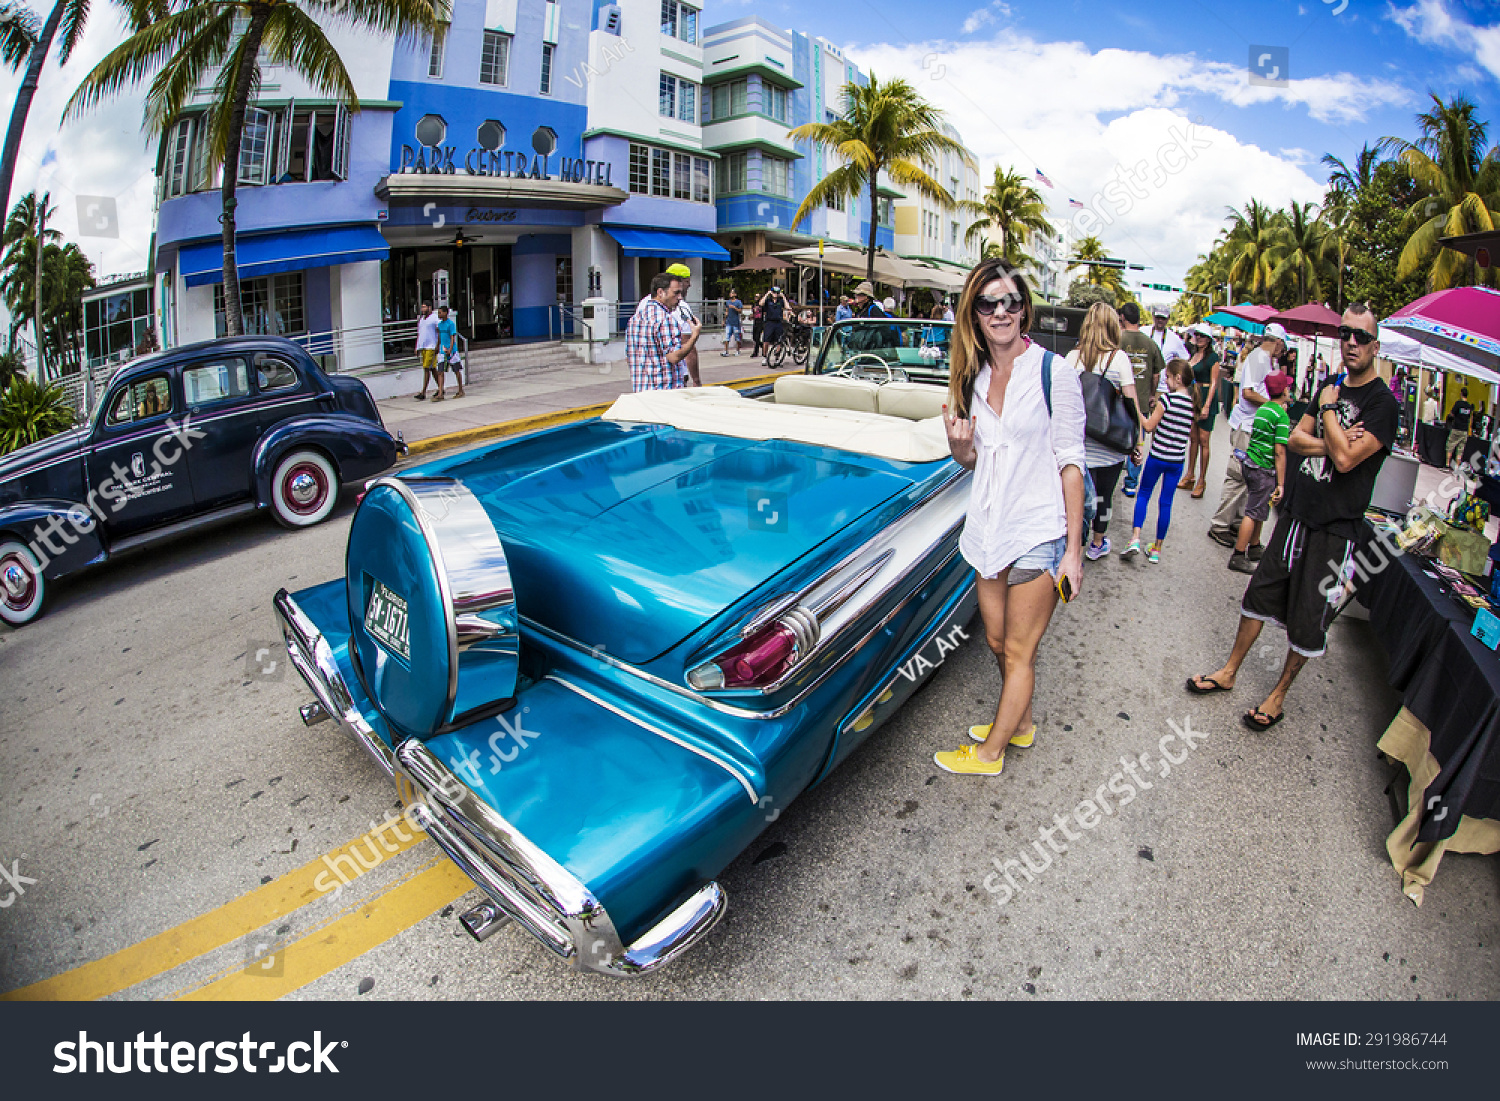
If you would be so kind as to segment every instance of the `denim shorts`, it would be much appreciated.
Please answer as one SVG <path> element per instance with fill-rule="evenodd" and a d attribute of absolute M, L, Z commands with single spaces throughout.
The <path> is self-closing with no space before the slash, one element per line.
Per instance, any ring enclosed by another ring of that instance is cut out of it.
<path fill-rule="evenodd" d="M 1065 536 L 1038 545 L 1025 553 L 1010 565 L 1007 582 L 1011 586 L 1023 584 L 1033 580 L 1045 573 L 1049 573 L 1056 579 L 1066 549 L 1067 541 Z"/>

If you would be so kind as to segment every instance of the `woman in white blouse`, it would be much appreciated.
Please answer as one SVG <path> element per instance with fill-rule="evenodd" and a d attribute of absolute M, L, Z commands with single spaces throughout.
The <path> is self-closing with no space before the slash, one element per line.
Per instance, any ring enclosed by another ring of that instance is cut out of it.
<path fill-rule="evenodd" d="M 1031 713 L 1036 653 L 1063 587 L 1070 598 L 1081 590 L 1084 523 L 1085 414 L 1078 374 L 1027 337 L 1033 313 L 1030 292 L 1023 277 L 1003 261 L 994 258 L 977 266 L 968 277 L 957 311 L 945 424 L 954 461 L 974 471 L 970 503 L 958 549 L 978 573 L 978 597 L 988 645 L 997 656 L 1004 684 L 993 723 L 969 728 L 976 744 L 934 755 L 938 766 L 958 774 L 999 775 L 1006 746 L 1030 747 L 1036 735 Z M 1050 414 L 1043 386 L 1044 356 L 1051 356 Z"/>

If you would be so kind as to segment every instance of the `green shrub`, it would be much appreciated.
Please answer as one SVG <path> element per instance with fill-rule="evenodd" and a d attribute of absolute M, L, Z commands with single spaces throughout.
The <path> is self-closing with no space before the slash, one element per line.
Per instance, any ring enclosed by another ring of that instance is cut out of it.
<path fill-rule="evenodd" d="M 74 423 L 74 414 L 61 388 L 55 385 L 45 385 L 21 376 L 0 392 L 0 456 L 68 429 Z"/>
<path fill-rule="evenodd" d="M 24 358 L 20 352 L 12 349 L 0 351 L 0 390 L 8 387 L 13 380 L 25 375 L 25 363 Z"/>

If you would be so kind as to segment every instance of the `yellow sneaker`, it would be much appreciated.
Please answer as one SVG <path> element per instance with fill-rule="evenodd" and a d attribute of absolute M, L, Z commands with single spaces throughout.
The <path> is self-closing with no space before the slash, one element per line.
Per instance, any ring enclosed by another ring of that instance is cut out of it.
<path fill-rule="evenodd" d="M 978 758 L 974 747 L 969 745 L 961 745 L 955 751 L 938 752 L 934 754 L 934 761 L 941 768 L 952 773 L 994 776 L 1002 773 L 1004 756 L 994 762 L 985 762 Z"/>
<path fill-rule="evenodd" d="M 1007 744 L 1020 748 L 1028 748 L 1033 746 L 1037 729 L 1036 724 L 1033 723 L 1028 732 L 1022 735 L 1013 736 Z M 969 736 L 976 742 L 983 742 L 987 739 L 992 728 L 992 724 L 974 725 L 969 728 Z"/>

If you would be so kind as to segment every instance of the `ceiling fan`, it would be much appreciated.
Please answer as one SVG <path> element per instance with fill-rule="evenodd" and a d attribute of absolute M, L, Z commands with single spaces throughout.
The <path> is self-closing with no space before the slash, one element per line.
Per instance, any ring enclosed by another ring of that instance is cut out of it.
<path fill-rule="evenodd" d="M 466 236 L 461 228 L 456 231 L 455 236 L 450 243 L 455 248 L 462 248 L 472 243 L 484 239 L 479 236 Z"/>

